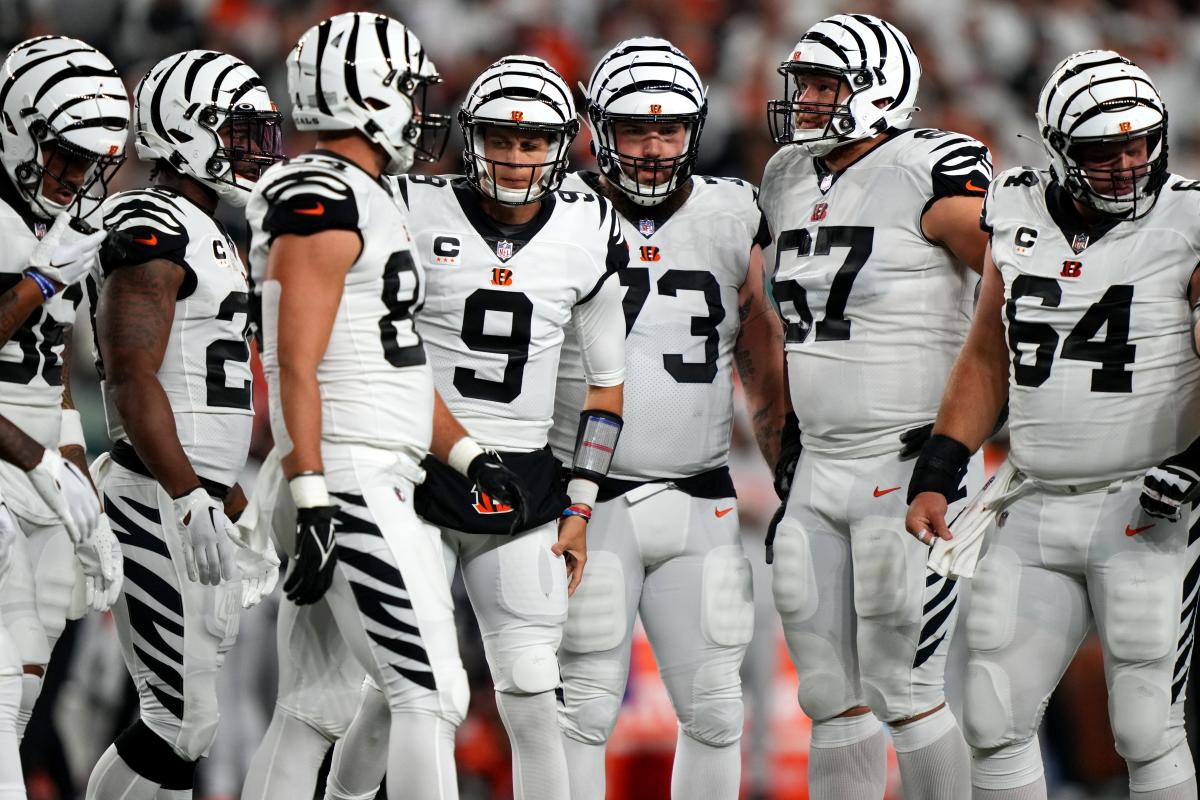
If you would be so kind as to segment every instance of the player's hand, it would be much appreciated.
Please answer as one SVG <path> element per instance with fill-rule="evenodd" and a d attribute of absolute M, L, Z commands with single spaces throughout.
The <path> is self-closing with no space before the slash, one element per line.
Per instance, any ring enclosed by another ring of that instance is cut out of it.
<path fill-rule="evenodd" d="M 123 558 L 119 543 L 113 532 L 107 515 L 102 514 L 94 536 L 76 547 L 75 554 L 80 568 L 86 607 L 97 612 L 108 611 L 119 597 L 123 582 Z"/>
<path fill-rule="evenodd" d="M 773 546 L 778 526 L 784 518 L 787 503 L 786 498 L 779 506 L 773 515 L 768 525 L 766 533 L 765 546 L 766 550 L 765 559 L 768 565 L 772 564 L 774 555 Z"/>
<path fill-rule="evenodd" d="M 174 510 L 183 542 L 185 565 L 189 579 L 207 585 L 218 585 L 224 580 L 230 580 L 237 576 L 234 560 L 235 545 L 232 539 L 233 525 L 225 515 L 220 503 L 209 495 L 203 487 L 198 487 L 190 493 L 174 500 Z"/>
<path fill-rule="evenodd" d="M 252 608 L 273 591 L 278 581 L 280 561 L 272 545 L 268 539 L 265 551 L 260 552 L 252 548 L 240 547 L 236 550 L 235 559 L 241 576 L 242 586 L 241 604 L 243 609 Z"/>
<path fill-rule="evenodd" d="M 774 467 L 774 477 L 773 484 L 778 497 L 785 503 L 789 496 L 795 472 L 802 449 L 798 421 L 794 413 L 789 412 L 785 420 L 781 441 L 779 458 Z"/>
<path fill-rule="evenodd" d="M 105 229 L 96 230 L 74 219 L 67 211 L 59 213 L 51 227 L 35 247 L 30 258 L 29 267 L 62 286 L 69 286 L 81 280 L 92 268 L 96 261 L 100 247 L 107 235 Z"/>
<path fill-rule="evenodd" d="M 1185 464 L 1180 456 L 1172 456 L 1147 472 L 1144 478 L 1140 501 L 1143 510 L 1150 516 L 1175 521 L 1180 520 L 1184 508 L 1196 495 L 1200 488 L 1200 476 L 1192 465 Z"/>
<path fill-rule="evenodd" d="M 296 557 L 290 566 L 284 588 L 287 599 L 298 605 L 314 604 L 322 597 L 332 583 L 337 562 L 337 555 L 332 522 L 335 510 L 333 506 L 326 505 L 297 509 L 297 550 Z"/>
<path fill-rule="evenodd" d="M 936 536 L 948 541 L 953 538 L 946 521 L 947 499 L 939 492 L 926 491 L 919 494 L 913 499 L 906 516 L 905 522 L 906 530 L 925 545 L 932 546 Z"/>
<path fill-rule="evenodd" d="M 918 456 L 932 434 L 934 423 L 930 423 L 907 430 L 899 436 L 902 447 L 899 456 L 899 460 L 909 460 Z"/>
<path fill-rule="evenodd" d="M 100 517 L 99 500 L 91 484 L 75 466 L 51 449 L 46 449 L 38 465 L 26 473 L 35 490 L 48 507 L 59 517 L 73 544 L 78 545 L 92 536 Z"/>
<path fill-rule="evenodd" d="M 467 476 L 479 490 L 493 499 L 511 507 L 512 513 L 509 534 L 515 534 L 524 530 L 526 526 L 528 506 L 527 495 L 519 477 L 502 462 L 494 453 L 485 452 L 478 455 L 472 460 L 467 469 Z"/>
<path fill-rule="evenodd" d="M 572 596 L 582 579 L 587 558 L 586 537 L 587 522 L 581 516 L 565 516 L 559 521 L 557 542 L 551 548 L 554 555 L 564 557 L 569 578 L 568 589 L 568 597 Z"/>

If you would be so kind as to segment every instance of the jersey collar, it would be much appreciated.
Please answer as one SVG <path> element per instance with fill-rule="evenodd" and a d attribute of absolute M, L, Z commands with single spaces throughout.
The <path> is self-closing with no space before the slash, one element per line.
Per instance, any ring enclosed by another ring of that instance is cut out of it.
<path fill-rule="evenodd" d="M 823 195 L 828 193 L 839 178 L 854 166 L 900 136 L 904 132 L 893 128 L 889 128 L 882 133 L 883 138 L 875 145 L 861 154 L 840 170 L 835 172 L 829 169 L 822 157 L 813 157 L 812 161 L 819 189 Z"/>
<path fill-rule="evenodd" d="M 483 210 L 478 192 L 465 178 L 459 177 L 451 181 L 451 187 L 465 216 L 475 230 L 502 262 L 506 262 L 534 238 L 550 219 L 555 205 L 554 192 L 548 192 L 542 196 L 537 214 L 525 225 L 502 228 Z"/>
<path fill-rule="evenodd" d="M 1094 243 L 1124 220 L 1116 217 L 1104 218 L 1092 223 L 1087 222 L 1079 213 L 1070 194 L 1056 181 L 1051 181 L 1045 191 L 1045 200 L 1047 211 L 1067 241 L 1077 253 Z M 1083 246 L 1076 248 L 1075 242 L 1081 242 Z"/>

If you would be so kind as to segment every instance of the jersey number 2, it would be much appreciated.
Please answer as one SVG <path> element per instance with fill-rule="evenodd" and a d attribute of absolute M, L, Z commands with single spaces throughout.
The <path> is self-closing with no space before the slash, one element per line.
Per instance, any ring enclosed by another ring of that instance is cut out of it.
<path fill-rule="evenodd" d="M 206 394 L 208 407 L 232 408 L 245 410 L 252 408 L 252 380 L 244 380 L 241 386 L 230 387 L 227 383 L 226 364 L 232 362 L 248 365 L 250 360 L 249 337 L 249 296 L 247 292 L 236 291 L 230 293 L 219 305 L 216 320 L 232 321 L 237 314 L 243 314 L 246 320 L 241 339 L 217 340 L 208 345 L 205 352 L 206 360 Z"/>

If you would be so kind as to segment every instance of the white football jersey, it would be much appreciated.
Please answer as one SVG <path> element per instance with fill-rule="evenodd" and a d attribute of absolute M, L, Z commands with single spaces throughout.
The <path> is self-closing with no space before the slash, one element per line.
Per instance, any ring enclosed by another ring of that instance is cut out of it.
<path fill-rule="evenodd" d="M 519 229 L 503 230 L 483 212 L 477 191 L 463 178 L 410 175 L 395 180 L 400 195 L 407 204 L 418 256 L 428 281 L 426 299 L 416 323 L 432 363 L 436 386 L 448 408 L 482 446 L 508 451 L 531 451 L 545 446 L 554 411 L 556 385 L 564 333 L 580 326 L 600 336 L 596 346 L 608 350 L 624 346 L 620 291 L 605 278 L 628 264 L 629 252 L 611 203 L 587 189 L 554 192 L 543 198 L 537 216 Z M 616 385 L 623 376 L 607 369 L 609 376 L 592 378 L 597 385 Z"/>
<path fill-rule="evenodd" d="M 1154 207 L 1144 218 L 1088 229 L 1079 224 L 1065 192 L 1052 182 L 1048 172 L 1017 168 L 1000 173 L 989 191 L 983 218 L 992 231 L 992 256 L 1003 277 L 1006 303 L 1003 311 L 1011 359 L 1009 387 L 1011 458 L 1017 468 L 1042 482 L 1068 484 L 1134 477 L 1189 445 L 1200 431 L 1200 362 L 1193 350 L 1187 287 L 1200 259 L 1200 183 L 1170 175 Z"/>
<path fill-rule="evenodd" d="M 178 295 L 169 337 L 156 377 L 170 402 L 180 442 L 197 475 L 227 486 L 235 483 L 244 465 L 249 446 L 253 417 L 249 334 L 249 285 L 245 268 L 230 237 L 214 218 L 183 195 L 163 186 L 121 192 L 108 198 L 100 208 L 106 229 L 124 234 L 124 247 L 103 249 L 97 282 L 100 295 L 108 277 L 123 267 L 162 259 L 181 266 L 186 275 Z M 104 380 L 104 363 L 99 361 L 110 438 L 115 442 L 126 438 L 122 420 Z"/>
<path fill-rule="evenodd" d="M 624 292 L 626 323 L 626 382 L 624 390 L 624 426 L 609 474 L 615 478 L 639 481 L 688 477 L 724 465 L 728 457 L 733 415 L 733 351 L 740 326 L 738 299 L 754 244 L 765 245 L 766 233 L 753 186 L 740 180 L 693 176 L 691 193 L 683 205 L 660 224 L 649 218 L 619 219 L 632 256 L 629 265 L 618 273 Z M 569 335 L 562 361 L 552 444 L 560 459 L 569 459 L 574 449 L 580 409 L 586 392 L 576 339 Z M 578 172 L 568 177 L 563 188 L 594 191 L 595 176 Z"/>
<path fill-rule="evenodd" d="M 335 153 L 315 151 L 271 167 L 258 182 L 246 209 L 252 233 L 250 256 L 253 280 L 260 287 L 266 277 L 270 244 L 277 235 L 305 236 L 332 229 L 350 230 L 359 234 L 363 247 L 347 276 L 326 352 L 317 370 L 322 404 L 322 434 L 324 441 L 363 444 L 401 451 L 418 461 L 427 453 L 432 434 L 433 390 L 431 371 L 412 317 L 424 300 L 424 275 L 414 252 L 405 213 L 386 184 Z M 268 380 L 272 427 L 278 442 L 287 441 L 279 399 L 276 339 L 277 301 L 268 291 L 263 297 L 263 367 Z"/>
<path fill-rule="evenodd" d="M 773 240 L 765 255 L 774 298 L 787 322 L 786 348 L 791 399 L 801 426 L 803 445 L 813 451 L 847 457 L 866 457 L 900 449 L 899 434 L 935 419 L 947 378 L 968 330 L 978 276 L 946 249 L 927 241 L 920 226 L 923 213 L 939 198 L 958 195 L 983 197 L 991 176 L 991 161 L 985 146 L 964 135 L 931 129 L 896 131 L 840 173 L 827 173 L 822 164 L 794 147 L 782 147 L 767 164 L 759 197 Z"/>
<path fill-rule="evenodd" d="M 75 284 L 62 291 L 33 311 L 0 348 L 0 413 L 46 447 L 57 449 L 61 424 L 63 350 L 71 331 L 83 293 L 80 284 Z M 6 178 L 0 175 L 0 241 L 4 242 L 0 255 L 0 295 L 23 280 L 33 249 L 51 224 L 33 216 Z"/>

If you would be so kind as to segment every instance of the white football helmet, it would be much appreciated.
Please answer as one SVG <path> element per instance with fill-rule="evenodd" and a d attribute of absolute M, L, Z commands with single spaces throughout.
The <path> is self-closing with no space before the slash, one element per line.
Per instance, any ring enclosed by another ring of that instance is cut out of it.
<path fill-rule="evenodd" d="M 385 151 L 389 159 L 384 172 L 397 175 L 410 169 L 415 159 L 434 163 L 442 157 L 449 131 L 449 119 L 443 115 L 429 113 L 425 107 L 428 87 L 442 80 L 416 36 L 401 23 L 385 15 L 360 12 L 338 14 L 307 30 L 287 58 L 288 89 L 293 101 L 293 121 L 299 130 L 357 130 Z"/>
<path fill-rule="evenodd" d="M 707 113 L 706 89 L 691 61 L 667 40 L 651 37 L 638 37 L 621 42 L 605 54 L 594 70 L 584 91 L 587 101 L 587 120 L 592 133 L 592 145 L 600 172 L 635 203 L 646 206 L 659 204 L 691 176 L 698 155 L 700 136 Z M 638 158 L 620 153 L 617 148 L 615 127 L 618 122 L 681 122 L 686 129 L 684 150 L 679 156 L 668 158 Z M 639 172 L 652 171 L 659 179 L 649 184 L 641 184 L 633 176 Z"/>
<path fill-rule="evenodd" d="M 1144 216 L 1153 206 L 1167 176 L 1167 111 L 1162 99 L 1146 72 L 1114 51 L 1092 50 L 1069 55 L 1056 66 L 1038 98 L 1037 120 L 1044 147 L 1050 158 L 1052 175 L 1075 199 L 1103 214 L 1134 218 Z M 1147 165 L 1102 171 L 1110 176 L 1096 184 L 1097 170 L 1086 171 L 1077 161 L 1076 145 L 1095 142 L 1125 141 L 1142 137 L 1147 137 Z M 1122 192 L 1117 187 L 1121 183 L 1128 187 Z"/>
<path fill-rule="evenodd" d="M 458 116 L 464 140 L 463 160 L 466 177 L 484 195 L 506 205 L 519 205 L 534 202 L 560 185 L 567 171 L 569 149 L 580 128 L 570 90 L 559 73 L 544 60 L 532 56 L 512 55 L 503 58 L 489 66 L 472 84 Z M 533 164 L 518 164 L 491 159 L 485 156 L 484 141 L 486 129 L 500 127 L 526 132 L 545 134 L 550 139 L 547 161 Z M 493 179 L 494 168 L 498 165 L 530 169 L 531 180 L 525 189 L 500 187 Z"/>
<path fill-rule="evenodd" d="M 77 217 L 86 218 L 99 207 L 107 192 L 107 184 L 124 159 L 131 111 L 125 87 L 112 63 L 96 49 L 77 39 L 51 35 L 27 40 L 13 47 L 0 67 L 0 159 L 7 176 L 34 214 L 48 220 L 69 209 Z M 75 197 L 64 202 L 45 196 L 42 189 L 62 186 Z M 51 180 L 50 186 L 43 186 L 45 177 Z"/>
<path fill-rule="evenodd" d="M 921 71 L 918 60 L 908 40 L 895 26 L 874 16 L 862 14 L 838 14 L 820 21 L 805 33 L 778 70 L 784 79 L 784 98 L 768 101 L 768 119 L 772 135 L 777 144 L 796 144 L 807 154 L 816 157 L 825 155 L 841 145 L 874 136 L 890 128 L 907 129 L 917 108 L 915 104 Z M 799 77 L 810 72 L 830 75 L 846 81 L 850 94 L 840 103 L 800 103 Z M 798 113 L 827 114 L 829 118 L 825 127 L 806 129 L 795 125 Z"/>
<path fill-rule="evenodd" d="M 204 50 L 190 50 L 164 58 L 149 71 L 135 89 L 135 139 L 137 154 L 143 160 L 164 162 L 171 168 L 204 184 L 232 206 L 244 207 L 259 175 L 269 166 L 282 158 L 281 117 L 256 71 L 232 55 Z"/>

